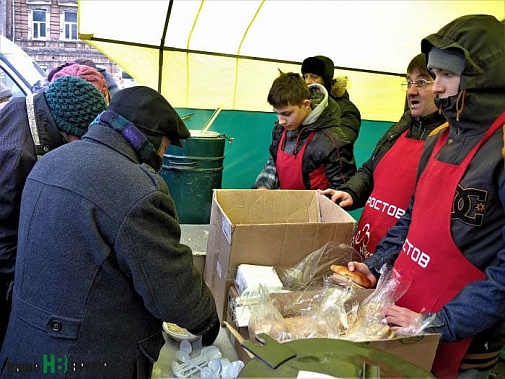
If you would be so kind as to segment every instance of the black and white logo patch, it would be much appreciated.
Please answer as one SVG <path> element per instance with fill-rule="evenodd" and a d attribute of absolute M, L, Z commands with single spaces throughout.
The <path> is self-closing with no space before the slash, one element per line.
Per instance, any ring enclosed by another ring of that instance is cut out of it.
<path fill-rule="evenodd" d="M 466 224 L 474 226 L 480 226 L 483 224 L 484 216 L 488 194 L 488 192 L 484 190 L 472 188 L 463 188 L 459 183 L 458 185 L 453 204 L 451 218 L 453 220 L 459 220 Z"/>

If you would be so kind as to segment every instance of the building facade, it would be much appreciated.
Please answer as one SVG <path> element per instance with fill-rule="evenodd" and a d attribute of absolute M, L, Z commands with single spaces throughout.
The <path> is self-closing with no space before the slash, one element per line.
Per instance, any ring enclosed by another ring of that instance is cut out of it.
<path fill-rule="evenodd" d="M 92 60 L 99 66 L 105 67 L 108 73 L 118 79 L 122 70 L 119 67 L 97 50 L 78 39 L 77 25 L 78 19 L 77 13 L 78 7 L 77 0 L 0 0 L 0 15 L 1 25 L 0 34 L 5 36 L 19 46 L 39 64 L 47 72 L 61 64 L 79 58 L 87 58 Z"/>

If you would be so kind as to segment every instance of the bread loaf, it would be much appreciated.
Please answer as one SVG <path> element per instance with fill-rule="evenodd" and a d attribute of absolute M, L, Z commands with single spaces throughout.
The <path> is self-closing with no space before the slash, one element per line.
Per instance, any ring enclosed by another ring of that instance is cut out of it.
<path fill-rule="evenodd" d="M 371 281 L 363 274 L 357 271 L 351 271 L 345 266 L 335 265 L 331 265 L 330 268 L 335 274 L 341 276 L 345 278 L 349 278 L 355 283 L 365 288 L 371 288 L 372 286 Z"/>

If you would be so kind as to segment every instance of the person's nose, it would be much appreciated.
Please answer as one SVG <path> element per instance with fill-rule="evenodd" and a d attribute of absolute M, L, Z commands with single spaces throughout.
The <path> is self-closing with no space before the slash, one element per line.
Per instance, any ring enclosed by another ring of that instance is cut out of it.
<path fill-rule="evenodd" d="M 278 123 L 283 126 L 284 125 L 286 124 L 286 120 L 283 116 L 279 115 L 278 116 Z"/>
<path fill-rule="evenodd" d="M 443 84 L 440 80 L 435 79 L 433 84 L 432 91 L 435 94 L 441 94 L 445 92 L 445 88 Z"/>
<path fill-rule="evenodd" d="M 407 91 L 407 96 L 414 96 L 418 94 L 419 92 L 419 90 L 415 84 L 413 84 L 409 87 Z"/>

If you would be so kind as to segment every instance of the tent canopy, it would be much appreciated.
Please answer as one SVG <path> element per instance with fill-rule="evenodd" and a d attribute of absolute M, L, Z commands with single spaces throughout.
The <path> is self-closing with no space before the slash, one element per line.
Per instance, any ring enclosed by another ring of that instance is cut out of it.
<path fill-rule="evenodd" d="M 216 108 L 258 111 L 272 111 L 265 98 L 272 82 L 278 75 L 278 70 L 300 72 L 301 62 L 311 55 L 325 55 L 331 58 L 336 66 L 335 75 L 345 75 L 350 79 L 349 94 L 366 120 L 395 121 L 403 108 L 405 95 L 400 87 L 407 64 L 420 50 L 420 39 L 439 30 L 442 26 L 460 15 L 482 13 L 491 14 L 502 20 L 505 15 L 504 1 L 419 1 L 371 1 L 203 0 L 143 0 L 118 2 L 114 0 L 79 0 L 79 37 L 101 51 L 124 69 L 139 83 L 159 90 L 176 107 L 211 109 Z"/>

